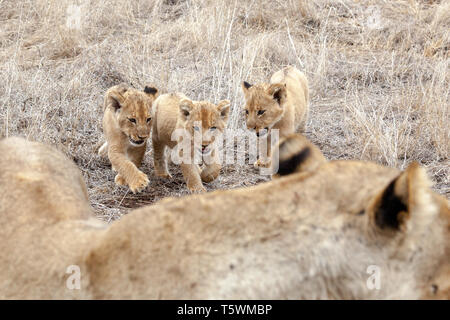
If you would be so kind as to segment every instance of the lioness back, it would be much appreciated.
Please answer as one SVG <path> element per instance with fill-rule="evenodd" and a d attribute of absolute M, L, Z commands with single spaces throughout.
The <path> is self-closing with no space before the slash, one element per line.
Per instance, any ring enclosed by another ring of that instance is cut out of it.
<path fill-rule="evenodd" d="M 424 169 L 413 163 L 404 171 L 364 161 L 324 161 L 310 152 L 309 157 L 317 158 L 321 162 L 315 169 L 308 165 L 308 171 L 301 170 L 309 155 L 297 157 L 298 152 L 312 145 L 292 136 L 286 140 L 280 151 L 280 162 L 290 162 L 291 174 L 256 186 L 170 199 L 135 210 L 109 225 L 89 221 L 87 217 L 93 215 L 79 169 L 58 150 L 17 138 L 0 140 L 0 195 L 0 215 L 0 298 L 163 299 L 291 299 L 449 298 L 450 272 L 450 217 L 448 201 L 432 191 Z M 370 281 L 373 268 L 378 269 L 382 281 L 376 290 Z M 79 290 L 73 290 L 72 277 L 77 266 L 81 272 Z"/>

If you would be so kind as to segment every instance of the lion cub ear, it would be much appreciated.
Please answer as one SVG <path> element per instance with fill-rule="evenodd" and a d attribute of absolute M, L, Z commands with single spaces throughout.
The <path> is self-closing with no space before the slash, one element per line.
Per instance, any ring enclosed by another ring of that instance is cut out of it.
<path fill-rule="evenodd" d="M 312 171 L 327 161 L 326 159 L 320 150 L 306 138 L 300 134 L 292 134 L 282 139 L 274 149 L 272 155 L 272 163 L 274 174 L 273 178 L 278 178 L 287 175 L 300 172 Z M 278 163 L 278 168 L 275 167 Z"/>
<path fill-rule="evenodd" d="M 187 120 L 190 116 L 194 107 L 194 105 L 192 101 L 188 99 L 182 99 L 179 104 L 179 108 L 181 117 L 185 120 Z"/>
<path fill-rule="evenodd" d="M 124 96 L 125 92 L 129 90 L 129 88 L 126 84 L 122 83 L 120 84 L 112 87 L 106 92 L 105 96 L 104 107 L 104 111 L 107 107 L 111 107 L 116 112 L 122 107 L 125 100 Z"/>
<path fill-rule="evenodd" d="M 430 186 L 430 182 L 424 169 L 420 167 L 418 163 L 414 162 L 403 172 L 388 184 L 370 203 L 368 209 L 371 224 L 375 226 L 376 230 L 391 233 L 395 233 L 400 231 L 408 233 L 413 232 L 420 232 L 428 227 L 438 213 L 438 207 L 434 200 Z"/>
<path fill-rule="evenodd" d="M 241 84 L 241 86 L 245 96 L 247 96 L 248 92 L 248 91 L 252 86 L 251 84 L 245 81 L 244 80 Z"/>
<path fill-rule="evenodd" d="M 242 88 L 244 91 L 250 89 L 248 88 L 252 87 L 252 85 L 246 81 L 243 81 L 241 84 Z"/>
<path fill-rule="evenodd" d="M 223 100 L 218 103 L 217 108 L 218 109 L 223 120 L 226 121 L 228 120 L 228 117 L 230 109 L 230 101 L 228 100 Z"/>
<path fill-rule="evenodd" d="M 143 91 L 150 96 L 154 98 L 156 98 L 159 94 L 158 89 L 152 86 L 145 86 L 144 90 Z"/>
<path fill-rule="evenodd" d="M 281 105 L 285 102 L 287 93 L 286 92 L 286 84 L 276 83 L 275 84 L 271 84 L 268 89 L 268 94 L 273 97 L 274 101 L 275 100 Z"/>

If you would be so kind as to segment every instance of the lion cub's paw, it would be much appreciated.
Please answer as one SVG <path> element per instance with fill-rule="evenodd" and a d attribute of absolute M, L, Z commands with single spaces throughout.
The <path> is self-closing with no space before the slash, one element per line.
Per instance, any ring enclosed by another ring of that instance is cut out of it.
<path fill-rule="evenodd" d="M 213 181 L 219 176 L 220 170 L 221 169 L 211 168 L 205 168 L 201 173 L 201 180 L 204 182 L 208 183 Z"/>
<path fill-rule="evenodd" d="M 168 179 L 172 178 L 171 174 L 169 172 L 165 171 L 155 171 L 155 175 L 162 178 L 167 179 Z"/>
<path fill-rule="evenodd" d="M 123 186 L 127 185 L 126 180 L 119 174 L 118 173 L 115 177 L 115 183 L 118 185 Z"/>
<path fill-rule="evenodd" d="M 134 193 L 136 193 L 142 191 L 149 184 L 149 180 L 146 174 L 140 171 L 139 171 L 134 178 L 130 181 L 129 186 L 130 190 Z"/>
<path fill-rule="evenodd" d="M 259 159 L 254 163 L 254 167 L 258 169 L 261 168 L 270 168 L 271 166 L 271 160 L 261 161 L 263 160 Z"/>
<path fill-rule="evenodd" d="M 98 150 L 98 152 L 97 152 L 99 156 L 103 158 L 107 158 L 108 156 L 108 145 L 106 141 Z"/>
<path fill-rule="evenodd" d="M 206 193 L 207 191 L 205 187 L 201 185 L 197 185 L 199 186 L 188 186 L 189 191 L 192 193 Z"/>

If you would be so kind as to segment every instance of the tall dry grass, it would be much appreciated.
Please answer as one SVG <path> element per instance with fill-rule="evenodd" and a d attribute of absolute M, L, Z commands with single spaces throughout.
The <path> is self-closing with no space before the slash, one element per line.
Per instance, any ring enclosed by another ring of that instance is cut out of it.
<path fill-rule="evenodd" d="M 151 81 L 163 91 L 182 91 L 194 99 L 220 100 L 227 97 L 233 103 L 229 127 L 238 128 L 243 125 L 241 109 L 243 102 L 240 86 L 242 79 L 255 82 L 268 79 L 273 72 L 286 65 L 295 65 L 307 74 L 311 87 L 311 111 L 307 135 L 331 159 L 364 159 L 402 168 L 415 159 L 426 166 L 436 182 L 436 190 L 450 197 L 449 151 L 450 147 L 449 77 L 450 5 L 449 1 L 354 1 L 350 0 L 292 1 L 158 0 L 152 1 L 106 0 L 100 1 L 70 0 L 0 0 L 0 137 L 18 135 L 51 144 L 62 150 L 79 165 L 86 179 L 92 203 L 101 217 L 107 220 L 116 219 L 129 208 L 151 203 L 163 197 L 187 194 L 182 178 L 176 167 L 170 168 L 175 174 L 172 181 L 163 181 L 154 177 L 150 155 L 145 162 L 144 171 L 149 174 L 151 185 L 144 194 L 132 195 L 124 188 L 115 186 L 109 164 L 94 154 L 101 137 L 101 98 L 107 88 L 120 82 L 126 82 L 138 88 Z M 227 166 L 219 180 L 209 185 L 207 189 L 230 188 L 250 185 L 267 180 L 249 166 Z"/>

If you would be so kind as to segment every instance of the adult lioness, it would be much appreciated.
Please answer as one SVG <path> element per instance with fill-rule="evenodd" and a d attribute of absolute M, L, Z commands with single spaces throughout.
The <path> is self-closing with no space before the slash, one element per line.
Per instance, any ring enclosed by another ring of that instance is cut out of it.
<path fill-rule="evenodd" d="M 83 298 L 88 299 L 121 298 L 182 299 L 211 298 L 246 299 L 283 298 L 363 299 L 372 298 L 449 298 L 450 217 L 448 202 L 430 189 L 424 170 L 414 163 L 403 172 L 372 163 L 356 161 L 336 161 L 324 162 L 314 170 L 296 173 L 253 187 L 168 199 L 131 212 L 109 226 L 89 218 L 92 214 L 79 169 L 59 152 L 49 147 L 17 138 L 0 140 L 0 283 L 0 298 Z"/>
<path fill-rule="evenodd" d="M 270 167 L 271 143 L 270 134 L 272 129 L 278 129 L 280 138 L 288 136 L 298 130 L 304 132 L 306 125 L 309 107 L 309 95 L 308 82 L 306 76 L 293 66 L 288 66 L 281 70 L 274 73 L 271 78 L 269 83 L 261 83 L 252 85 L 245 81 L 241 83 L 246 102 L 244 109 L 245 111 L 247 129 L 254 130 L 260 139 L 267 137 L 267 154 L 262 154 L 260 158 L 255 163 L 256 167 Z"/>
<path fill-rule="evenodd" d="M 128 185 L 131 191 L 135 193 L 142 190 L 147 186 L 149 181 L 147 175 L 138 169 L 144 156 L 152 125 L 152 103 L 156 98 L 159 91 L 155 88 L 147 86 L 141 91 L 131 88 L 124 84 L 120 84 L 111 88 L 106 92 L 104 103 L 103 130 L 105 135 L 106 141 L 99 150 L 100 155 L 107 155 L 112 165 L 113 170 L 118 172 L 115 178 L 115 183 L 119 185 Z"/>
<path fill-rule="evenodd" d="M 186 142 L 189 149 L 185 155 L 181 155 L 180 162 L 181 169 L 188 188 L 192 192 L 206 192 L 202 182 L 210 182 L 217 178 L 220 172 L 221 166 L 215 157 L 214 137 L 222 133 L 225 129 L 228 119 L 230 104 L 229 100 L 222 100 L 216 105 L 206 101 L 191 101 L 184 95 L 180 93 L 172 93 L 159 96 L 154 103 L 154 118 L 152 139 L 153 143 L 154 166 L 156 175 L 165 178 L 170 177 L 167 167 L 167 161 L 165 157 L 165 147 L 173 148 L 181 145 L 182 141 Z M 198 166 L 201 162 L 195 163 L 195 153 L 201 158 L 210 160 L 201 171 Z M 178 129 L 177 137 L 173 136 Z M 198 142 L 194 139 L 198 135 Z"/>

